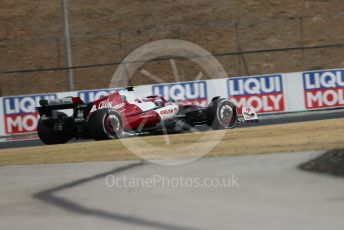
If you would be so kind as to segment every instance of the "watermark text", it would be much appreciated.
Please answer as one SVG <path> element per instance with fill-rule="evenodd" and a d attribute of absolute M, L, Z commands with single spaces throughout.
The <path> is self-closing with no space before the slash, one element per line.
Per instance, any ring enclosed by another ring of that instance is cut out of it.
<path fill-rule="evenodd" d="M 239 178 L 233 174 L 229 176 L 215 177 L 186 177 L 182 176 L 174 177 L 169 177 L 165 175 L 157 174 L 147 177 L 135 177 L 121 176 L 107 175 L 105 179 L 105 183 L 108 188 L 152 188 L 156 187 L 177 188 L 235 188 L 240 187 Z"/>

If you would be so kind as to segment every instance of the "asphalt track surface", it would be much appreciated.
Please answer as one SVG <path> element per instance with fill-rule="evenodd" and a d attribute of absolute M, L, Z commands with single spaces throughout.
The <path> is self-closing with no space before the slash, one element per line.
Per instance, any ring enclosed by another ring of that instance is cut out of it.
<path fill-rule="evenodd" d="M 257 126 L 261 126 L 281 124 L 299 122 L 330 119 L 340 118 L 344 118 L 344 110 L 340 108 L 340 110 L 307 112 L 301 113 L 282 114 L 278 115 L 271 115 L 261 116 L 259 123 L 255 124 L 256 123 L 240 124 L 236 128 L 241 128 Z M 15 148 L 29 147 L 36 146 L 40 146 L 44 144 L 38 139 L 31 139 L 29 140 L 17 140 L 0 142 L 0 149 Z M 92 140 L 81 140 L 84 141 L 94 141 Z M 76 141 L 71 141 L 68 143 L 72 143 Z"/>
<path fill-rule="evenodd" d="M 129 230 L 148 229 L 176 230 L 183 229 L 224 229 L 287 230 L 292 229 L 313 230 L 324 229 L 339 230 L 343 229 L 344 221 L 342 217 L 344 210 L 344 201 L 343 196 L 344 184 L 341 178 L 310 173 L 297 169 L 298 165 L 322 154 L 322 152 L 296 152 L 275 154 L 204 158 L 190 164 L 171 167 L 139 161 L 98 162 L 50 165 L 12 166 L 0 167 L 0 229 L 86 229 L 125 229 Z M 123 181 L 117 186 L 110 182 L 106 183 L 106 179 L 109 175 L 122 180 L 126 178 L 155 178 L 156 183 L 141 187 L 139 182 L 134 186 L 125 186 Z M 227 183 L 225 188 L 207 183 L 198 188 L 194 182 L 197 178 L 233 178 L 231 183 Z M 172 182 L 181 177 L 189 181 L 186 185 L 180 178 L 178 183 Z"/>
<path fill-rule="evenodd" d="M 126 229 L 130 230 L 147 229 L 177 230 L 182 229 L 225 229 L 286 230 L 293 229 L 312 230 L 323 229 L 342 230 L 344 223 L 342 216 L 344 205 L 343 191 L 344 187 L 343 179 L 335 177 L 306 172 L 298 169 L 299 165 L 324 153 L 320 152 L 301 152 L 223 157 L 204 158 L 189 164 L 177 166 L 164 166 L 141 161 L 90 162 L 86 163 L 8 166 L 0 167 L 0 229 L 86 229 Z M 259 124 L 246 124 L 241 127 L 249 127 L 255 125 L 269 125 L 344 117 L 343 111 L 323 112 L 263 117 Z M 9 142 L 2 148 L 10 148 L 9 143 L 16 143 L 11 147 L 20 147 L 42 145 L 38 140 Z M 204 184 L 203 178 L 215 178 L 216 183 L 227 177 L 227 187 Z M 124 186 L 124 178 L 138 180 L 136 186 Z M 111 184 L 111 179 L 106 183 L 106 178 L 120 178 L 119 184 Z M 141 180 L 156 181 L 155 185 L 149 182 L 143 187 Z M 197 187 L 196 179 L 201 182 L 201 187 Z M 232 181 L 229 185 L 228 178 Z"/>

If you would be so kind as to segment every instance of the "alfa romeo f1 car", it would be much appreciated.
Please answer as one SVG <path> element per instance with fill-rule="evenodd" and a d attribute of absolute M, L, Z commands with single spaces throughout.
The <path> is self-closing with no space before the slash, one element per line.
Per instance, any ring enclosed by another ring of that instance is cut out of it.
<path fill-rule="evenodd" d="M 40 117 L 37 128 L 38 135 L 42 142 L 46 144 L 59 144 L 64 143 L 74 138 L 81 139 L 93 139 L 97 140 L 116 139 L 128 134 L 146 134 L 169 133 L 181 132 L 194 129 L 201 126 L 215 129 L 234 128 L 239 122 L 254 122 L 258 120 L 257 114 L 252 107 L 243 107 L 240 116 L 236 106 L 231 100 L 218 97 L 213 98 L 207 107 L 170 100 L 166 100 L 163 96 L 154 95 L 143 98 L 138 97 L 134 95 L 133 87 L 127 87 L 127 90 L 112 93 L 104 97 L 89 103 L 85 103 L 78 97 L 68 97 L 60 99 L 46 100 L 40 100 L 40 107 L 37 107 Z M 70 116 L 63 112 L 65 110 L 72 110 L 72 115 Z"/>

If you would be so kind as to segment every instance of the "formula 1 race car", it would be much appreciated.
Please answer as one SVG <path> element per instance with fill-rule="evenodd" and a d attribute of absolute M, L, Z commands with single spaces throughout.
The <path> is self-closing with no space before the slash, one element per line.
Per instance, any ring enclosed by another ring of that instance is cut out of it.
<path fill-rule="evenodd" d="M 171 100 L 167 100 L 163 97 L 158 95 L 153 95 L 145 98 L 135 97 L 133 87 L 128 87 L 123 91 L 115 92 L 99 99 L 89 103 L 85 103 L 78 97 L 68 97 L 60 99 L 46 100 L 40 100 L 40 107 L 37 107 L 40 117 L 37 127 L 38 136 L 44 144 L 59 144 L 64 143 L 74 138 L 81 139 L 93 139 L 97 140 L 114 139 L 120 138 L 126 134 L 146 134 L 169 133 L 181 132 L 196 129 L 203 126 L 215 129 L 234 128 L 238 122 L 254 122 L 258 120 L 257 114 L 252 107 L 242 107 L 242 115 L 239 116 L 236 105 L 231 100 L 218 97 L 213 98 L 207 107 L 199 106 Z M 72 115 L 70 116 L 60 110 L 68 110 L 72 110 Z"/>

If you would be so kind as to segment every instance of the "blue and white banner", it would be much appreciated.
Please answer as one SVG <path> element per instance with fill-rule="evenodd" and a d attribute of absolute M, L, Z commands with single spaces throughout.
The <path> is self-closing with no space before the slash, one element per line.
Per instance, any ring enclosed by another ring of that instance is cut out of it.
<path fill-rule="evenodd" d="M 187 103 L 205 106 L 210 102 L 213 97 L 218 96 L 231 99 L 237 104 L 239 108 L 243 106 L 251 106 L 255 108 L 259 114 L 295 112 L 319 109 L 328 109 L 344 107 L 344 69 L 333 69 L 331 70 L 311 71 L 303 72 L 229 78 L 160 84 L 146 85 L 135 87 L 135 93 L 139 96 L 160 95 L 168 99 L 178 100 Z M 79 96 L 84 102 L 91 102 L 113 92 L 123 90 L 122 88 L 115 88 L 113 89 L 99 89 L 68 92 L 2 97 L 0 99 L 0 136 L 6 136 L 16 134 L 32 133 L 36 131 L 37 122 L 39 118 L 36 108 L 39 104 L 39 100 L 61 98 L 68 96 Z"/>

